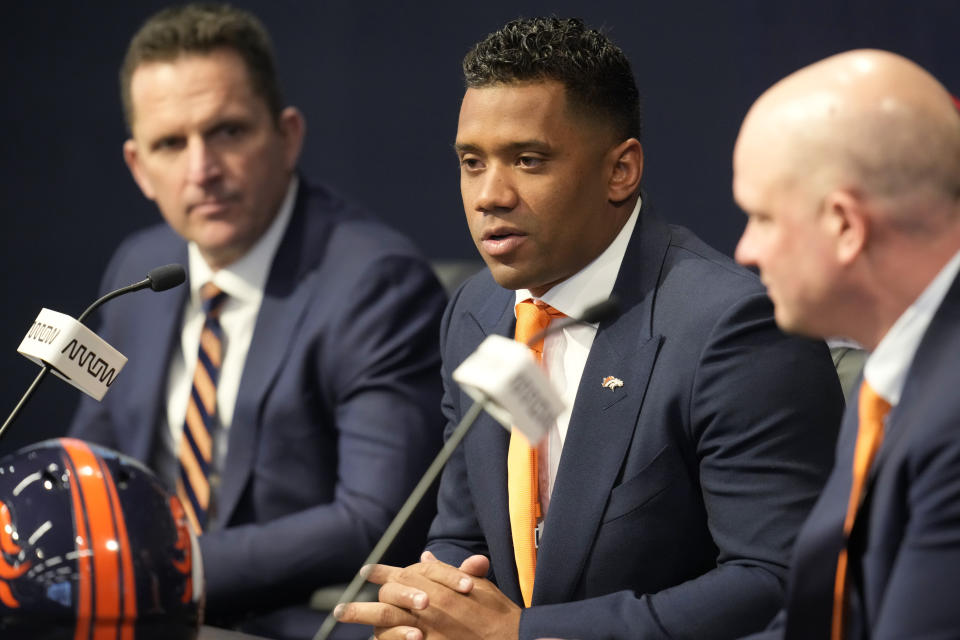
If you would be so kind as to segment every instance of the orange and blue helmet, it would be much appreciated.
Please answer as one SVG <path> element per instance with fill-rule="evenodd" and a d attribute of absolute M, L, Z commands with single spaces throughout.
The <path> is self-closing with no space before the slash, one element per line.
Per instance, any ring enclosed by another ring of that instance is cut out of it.
<path fill-rule="evenodd" d="M 79 440 L 63 438 L 32 445 L 0 460 L 0 638 L 94 640 L 195 639 L 202 615 L 202 575 L 199 551 L 180 501 L 166 491 L 153 473 L 132 458 Z"/>

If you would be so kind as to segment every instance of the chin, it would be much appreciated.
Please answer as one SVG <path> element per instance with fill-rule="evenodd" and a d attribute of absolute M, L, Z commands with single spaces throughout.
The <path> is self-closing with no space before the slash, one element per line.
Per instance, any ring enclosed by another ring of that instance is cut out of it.
<path fill-rule="evenodd" d="M 497 284 L 506 289 L 515 290 L 526 288 L 531 288 L 529 284 L 530 278 L 514 268 L 504 264 L 487 260 L 487 265 L 491 272 L 493 278 Z"/>
<path fill-rule="evenodd" d="M 787 311 L 782 304 L 777 304 L 775 301 L 774 306 L 774 318 L 777 325 L 782 331 L 789 333 L 799 333 L 796 318 Z"/>
<path fill-rule="evenodd" d="M 813 327 L 810 322 L 806 322 L 803 318 L 782 311 L 782 307 L 775 307 L 775 321 L 778 327 L 785 333 L 813 338 L 821 338 L 825 337 Z"/>

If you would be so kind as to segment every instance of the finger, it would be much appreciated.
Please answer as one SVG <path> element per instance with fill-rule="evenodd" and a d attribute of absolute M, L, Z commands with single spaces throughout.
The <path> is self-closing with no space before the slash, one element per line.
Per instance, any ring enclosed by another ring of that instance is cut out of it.
<path fill-rule="evenodd" d="M 417 618 L 407 610 L 393 605 L 376 602 L 354 602 L 338 604 L 332 614 L 339 622 L 370 625 L 376 627 L 414 626 L 417 622 Z"/>
<path fill-rule="evenodd" d="M 379 591 L 378 598 L 380 603 L 388 604 L 407 609 L 420 610 L 424 609 L 429 603 L 429 599 L 426 593 L 419 589 L 411 587 L 395 582 L 388 582 L 381 587 Z"/>
<path fill-rule="evenodd" d="M 485 556 L 481 555 L 474 555 L 465 559 L 460 566 L 460 570 L 472 576 L 483 578 L 488 574 L 490 565 L 489 559 Z"/>
<path fill-rule="evenodd" d="M 388 565 L 375 564 L 373 565 L 367 565 L 361 568 L 360 572 L 367 581 L 376 584 L 384 584 L 388 581 L 396 579 L 404 569 Z"/>
<path fill-rule="evenodd" d="M 472 576 L 450 565 L 438 560 L 414 564 L 402 571 L 396 581 L 414 586 L 420 586 L 414 576 L 420 576 L 457 592 L 467 594 L 473 589 L 474 581 Z"/>
<path fill-rule="evenodd" d="M 437 557 L 431 552 L 426 550 L 421 553 L 420 558 L 421 562 L 425 562 L 438 561 Z"/>
<path fill-rule="evenodd" d="M 375 628 L 374 637 L 378 640 L 424 640 L 423 634 L 420 629 L 413 627 L 393 627 Z"/>

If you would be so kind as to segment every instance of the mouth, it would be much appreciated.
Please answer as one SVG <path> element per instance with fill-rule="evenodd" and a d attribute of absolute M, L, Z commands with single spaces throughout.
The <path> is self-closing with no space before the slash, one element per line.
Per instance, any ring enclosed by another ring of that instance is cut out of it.
<path fill-rule="evenodd" d="M 188 214 L 207 216 L 213 216 L 224 213 L 230 206 L 239 200 L 238 196 L 222 196 L 224 197 L 209 198 L 193 203 L 188 206 Z"/>
<path fill-rule="evenodd" d="M 480 244 L 482 250 L 488 255 L 493 257 L 506 255 L 516 250 L 526 241 L 527 235 L 519 230 L 501 227 L 488 230 L 482 234 Z"/>

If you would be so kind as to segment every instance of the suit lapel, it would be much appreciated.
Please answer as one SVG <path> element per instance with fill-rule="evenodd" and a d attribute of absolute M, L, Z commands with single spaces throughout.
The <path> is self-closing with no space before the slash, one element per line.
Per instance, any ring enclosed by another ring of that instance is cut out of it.
<path fill-rule="evenodd" d="M 188 286 L 181 286 L 172 291 L 160 294 L 144 295 L 139 300 L 131 301 L 131 308 L 138 311 L 139 335 L 143 337 L 136 346 L 137 353 L 121 374 L 128 376 L 125 388 L 136 390 L 126 395 L 127 413 L 138 418 L 134 422 L 139 428 L 123 430 L 132 439 L 121 448 L 134 457 L 149 464 L 160 440 L 158 430 L 167 428 L 166 392 L 167 388 L 166 372 L 173 350 L 180 347 L 174 343 L 179 341 L 183 310 L 189 293 Z M 186 244 L 181 247 L 173 262 L 187 264 Z M 138 426 L 149 422 L 149 428 Z"/>
<path fill-rule="evenodd" d="M 470 451 L 466 456 L 470 486 L 478 519 L 484 532 L 498 585 L 505 594 L 517 602 L 522 601 L 514 559 L 508 507 L 507 468 L 506 462 L 509 443 L 509 432 L 487 413 L 482 413 L 462 445 Z M 476 323 L 470 332 L 464 330 L 464 335 L 456 337 L 472 350 L 489 335 L 495 334 L 510 337 L 514 335 L 515 317 L 513 312 L 514 292 L 491 285 L 493 292 L 487 299 L 487 303 L 471 316 Z M 461 402 L 469 402 L 468 396 L 461 394 Z"/>
<path fill-rule="evenodd" d="M 883 443 L 870 469 L 861 506 L 866 501 L 868 493 L 872 491 L 876 477 L 891 452 L 896 450 L 897 444 L 910 431 L 910 420 L 915 419 L 917 412 L 931 406 L 924 400 L 928 391 L 938 389 L 943 383 L 945 370 L 949 371 L 948 376 L 952 375 L 955 364 L 955 355 L 960 345 L 949 346 L 959 341 L 956 327 L 960 325 L 960 276 L 957 276 L 944 297 L 920 343 L 909 368 L 899 404 L 892 409 L 885 424 Z"/>
<path fill-rule="evenodd" d="M 635 433 L 639 413 L 661 342 L 652 325 L 656 288 L 669 242 L 670 230 L 654 216 L 642 211 L 622 264 L 614 290 L 623 310 L 618 318 L 600 325 L 582 376 L 564 445 L 545 526 L 545 532 L 539 552 L 533 598 L 534 605 L 566 601 L 571 597 L 587 560 L 610 493 Z M 613 375 L 623 380 L 623 387 L 612 390 L 602 387 L 603 378 Z"/>
<path fill-rule="evenodd" d="M 228 522 L 242 494 L 254 462 L 260 430 L 262 406 L 287 354 L 291 340 L 301 322 L 310 296 L 297 294 L 308 266 L 303 263 L 304 243 L 316 241 L 315 234 L 309 234 L 308 225 L 306 188 L 302 180 L 293 214 L 273 261 L 241 378 L 235 411 L 228 437 L 227 455 L 214 527 L 223 527 Z"/>
<path fill-rule="evenodd" d="M 844 545 L 843 525 L 848 506 L 852 480 L 852 470 L 858 419 L 856 404 L 851 404 L 845 413 L 837 445 L 835 468 L 798 536 L 794 547 L 787 599 L 788 616 L 784 636 L 785 640 L 800 640 L 829 637 L 833 606 L 833 594 L 839 554 Z"/>

